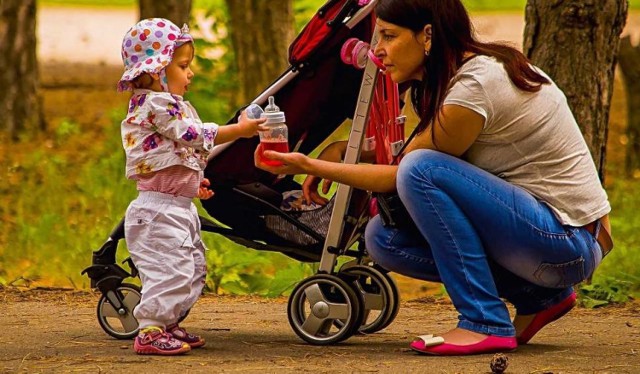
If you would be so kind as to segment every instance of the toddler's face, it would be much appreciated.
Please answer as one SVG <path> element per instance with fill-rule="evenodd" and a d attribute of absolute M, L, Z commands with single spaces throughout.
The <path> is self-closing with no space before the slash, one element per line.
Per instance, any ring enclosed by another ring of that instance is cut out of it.
<path fill-rule="evenodd" d="M 187 91 L 194 74 L 190 67 L 192 61 L 194 56 L 194 49 L 192 43 L 186 43 L 176 49 L 175 49 L 172 61 L 166 68 L 166 74 L 169 92 L 173 94 L 183 96 Z"/>

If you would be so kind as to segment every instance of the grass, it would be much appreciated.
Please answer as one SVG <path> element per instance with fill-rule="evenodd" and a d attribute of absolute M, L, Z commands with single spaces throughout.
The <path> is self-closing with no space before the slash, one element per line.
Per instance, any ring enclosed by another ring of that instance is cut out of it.
<path fill-rule="evenodd" d="M 612 208 L 611 222 L 614 234 L 615 248 L 598 269 L 598 274 L 604 278 L 610 277 L 633 282 L 640 287 L 640 254 L 638 250 L 640 246 L 640 235 L 637 230 L 640 225 L 640 216 L 638 212 L 640 208 L 640 198 L 637 194 L 639 181 L 619 178 L 607 186 L 607 190 Z"/>
<path fill-rule="evenodd" d="M 6 161 L 10 168 L 2 178 L 5 182 L 2 187 L 0 215 L 4 223 L 0 230 L 0 284 L 31 285 L 83 288 L 89 288 L 89 280 L 79 272 L 91 263 L 91 250 L 97 250 L 114 226 L 122 217 L 128 204 L 136 196 L 135 185 L 123 177 L 124 155 L 121 148 L 119 132 L 82 129 L 77 125 L 68 123 L 59 125 L 55 131 L 40 138 L 29 139 L 9 147 L 11 155 Z M 205 235 L 204 240 L 210 250 L 207 254 L 209 267 L 208 288 L 220 292 L 247 293 L 277 296 L 292 288 L 299 279 L 312 274 L 313 268 L 289 259 L 277 253 L 262 253 L 241 247 L 219 236 Z M 122 112 L 114 109 L 110 123 L 113 128 L 117 128 Z M 118 251 L 118 263 L 128 256 L 123 240 Z"/>

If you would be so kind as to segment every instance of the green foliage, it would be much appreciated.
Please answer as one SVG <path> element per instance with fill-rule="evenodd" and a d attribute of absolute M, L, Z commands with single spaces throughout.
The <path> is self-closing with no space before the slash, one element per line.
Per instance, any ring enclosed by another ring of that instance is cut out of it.
<path fill-rule="evenodd" d="M 2 226 L 2 237 L 11 238 L 0 251 L 0 257 L 3 264 L 8 264 L 0 274 L 6 283 L 21 278 L 29 280 L 46 279 L 46 283 L 78 287 L 87 287 L 89 281 L 80 277 L 81 266 L 90 264 L 90 247 L 99 240 L 104 240 L 116 218 L 122 214 L 122 209 L 113 209 L 119 202 L 123 208 L 136 190 L 131 184 L 123 184 L 122 172 L 124 161 L 118 134 L 108 141 L 91 143 L 91 135 L 81 135 L 78 124 L 65 120 L 55 129 L 51 140 L 29 139 L 22 144 L 18 144 L 17 148 L 28 148 L 33 142 L 46 145 L 20 155 L 13 164 L 17 188 L 13 188 L 11 194 L 5 195 L 9 213 L 13 218 L 8 224 Z"/>
<path fill-rule="evenodd" d="M 206 254 L 208 267 L 206 284 L 207 290 L 218 294 L 222 292 L 236 294 L 255 294 L 270 297 L 275 297 L 288 293 L 300 280 L 313 274 L 313 266 L 306 264 L 301 264 L 278 253 L 263 252 L 252 250 L 236 244 L 224 237 L 204 234 L 203 238 L 209 250 Z M 207 215 L 202 209 L 200 214 Z"/>
<path fill-rule="evenodd" d="M 57 136 L 79 126 L 69 122 L 54 132 L 60 144 L 27 153 L 20 163 L 14 166 L 20 173 L 20 189 L 15 189 L 8 206 L 12 207 L 15 224 L 2 226 L 3 234 L 11 238 L 10 245 L 0 245 L 0 284 L 32 284 L 34 280 L 44 285 L 80 288 L 89 288 L 89 279 L 79 273 L 91 263 L 91 251 L 99 248 L 122 217 L 128 204 L 136 195 L 135 184 L 124 177 L 124 156 L 118 131 L 109 131 L 104 141 L 96 142 L 86 154 L 60 152 L 64 148 L 78 149 L 77 144 L 86 141 L 81 134 L 71 131 L 75 136 Z M 204 241 L 210 249 L 207 253 L 209 269 L 207 281 L 208 289 L 217 293 L 256 294 L 271 297 L 287 294 L 299 280 L 314 273 L 313 265 L 302 264 L 278 253 L 264 253 L 242 247 L 219 235 L 204 233 Z M 126 244 L 120 241 L 116 260 L 121 263 L 128 255 Z M 114 110 L 111 128 L 117 128 L 123 113 Z M 201 215 L 208 214 L 199 206 Z"/>
<path fill-rule="evenodd" d="M 63 142 L 65 138 L 76 135 L 80 133 L 80 126 L 77 124 L 72 122 L 65 118 L 58 126 L 55 130 L 56 140 L 59 144 Z"/>
<path fill-rule="evenodd" d="M 472 12 L 477 11 L 524 11 L 527 0 L 503 0 L 499 1 L 491 0 L 462 0 L 463 4 L 464 4 L 468 11 Z"/>
<path fill-rule="evenodd" d="M 325 1 L 319 0 L 294 0 L 294 9 L 295 27 L 297 32 L 300 32 L 302 29 L 315 14 L 320 7 L 325 3 Z"/>
<path fill-rule="evenodd" d="M 620 304 L 629 301 L 632 297 L 630 296 L 634 287 L 637 289 L 640 278 L 627 276 L 634 281 L 624 280 L 610 276 L 604 276 L 599 278 L 595 283 L 586 284 L 579 287 L 580 299 L 580 304 L 585 307 L 592 308 L 598 307 L 611 304 Z"/>
<path fill-rule="evenodd" d="M 217 5 L 207 10 L 202 16 L 208 21 L 203 24 L 212 25 L 206 30 L 201 29 L 203 23 L 193 22 L 194 34 L 201 35 L 195 39 L 196 57 L 195 63 L 196 69 L 196 74 L 191 87 L 192 93 L 188 94 L 189 99 L 198 110 L 199 115 L 203 120 L 223 124 L 230 118 L 235 111 L 232 105 L 234 97 L 234 89 L 238 86 L 237 75 L 237 69 L 234 63 L 234 53 L 226 27 L 228 14 L 222 1 L 216 1 Z"/>
<path fill-rule="evenodd" d="M 636 295 L 640 292 L 640 254 L 640 233 L 637 228 L 640 227 L 640 217 L 637 213 L 640 209 L 640 197 L 637 193 L 638 182 L 634 180 L 626 180 L 613 176 L 614 182 L 607 186 L 607 191 L 612 208 L 611 222 L 614 242 L 614 248 L 602 262 L 594 275 L 592 284 L 582 286 L 581 290 L 585 298 L 585 305 L 593 307 L 610 303 L 623 302 Z"/>

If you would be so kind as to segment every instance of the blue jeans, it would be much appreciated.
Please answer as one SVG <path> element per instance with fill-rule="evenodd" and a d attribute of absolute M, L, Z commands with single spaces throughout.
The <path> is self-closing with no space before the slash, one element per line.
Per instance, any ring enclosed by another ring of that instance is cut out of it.
<path fill-rule="evenodd" d="M 400 164 L 397 176 L 398 193 L 417 227 L 396 229 L 383 226 L 379 216 L 374 217 L 368 224 L 365 238 L 368 251 L 373 260 L 388 270 L 419 279 L 443 283 L 459 315 L 458 327 L 484 334 L 503 336 L 515 336 L 515 331 L 503 298 L 513 304 L 519 314 L 533 314 L 560 302 L 573 292 L 572 286 L 591 276 L 602 257 L 599 245 L 586 229 L 562 225 L 547 205 L 524 190 L 460 159 L 436 151 L 416 150 L 405 156 Z"/>

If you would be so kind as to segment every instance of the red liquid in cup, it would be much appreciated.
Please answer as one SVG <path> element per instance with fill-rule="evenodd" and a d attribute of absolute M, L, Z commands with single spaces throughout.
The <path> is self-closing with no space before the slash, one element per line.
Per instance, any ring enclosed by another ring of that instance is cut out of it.
<path fill-rule="evenodd" d="M 276 151 L 282 153 L 289 153 L 288 142 L 284 141 L 285 142 L 261 142 L 261 151 L 259 155 L 262 162 L 268 165 L 273 166 L 282 166 L 283 162 L 270 159 L 265 157 L 263 153 L 268 150 Z"/>

